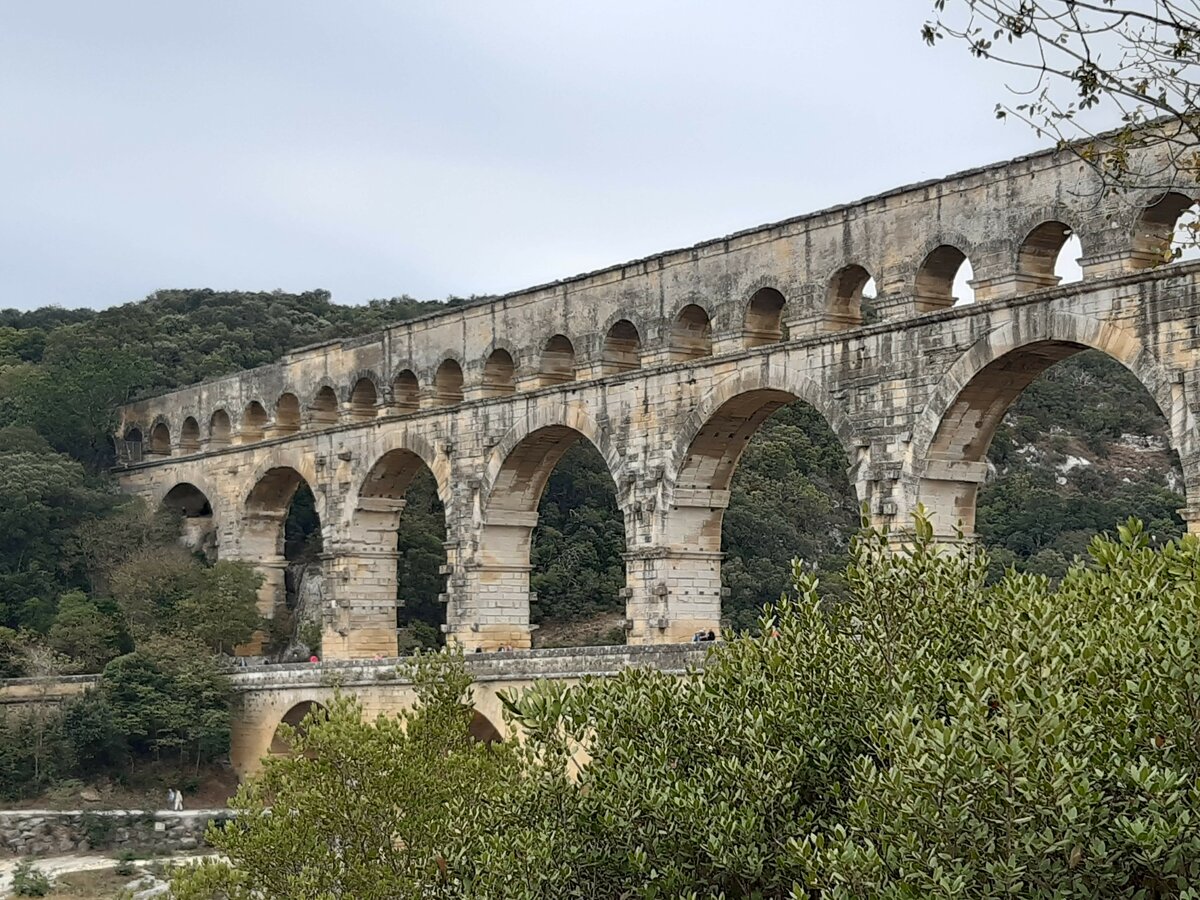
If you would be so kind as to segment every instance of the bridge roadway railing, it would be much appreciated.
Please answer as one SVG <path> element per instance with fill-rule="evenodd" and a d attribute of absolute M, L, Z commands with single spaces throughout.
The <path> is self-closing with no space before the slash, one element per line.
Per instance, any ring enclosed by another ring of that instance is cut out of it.
<path fill-rule="evenodd" d="M 683 674 L 690 668 L 702 665 L 711 644 L 682 644 L 581 647 L 470 653 L 465 655 L 466 668 L 476 682 L 487 683 L 575 679 L 587 676 L 612 676 L 627 668 L 646 667 L 673 674 Z M 312 688 L 356 688 L 391 683 L 410 684 L 400 670 L 415 659 L 409 656 L 364 660 L 347 660 L 238 666 L 227 671 L 237 694 Z M 0 679 L 0 707 L 59 703 L 99 685 L 99 674 Z"/>

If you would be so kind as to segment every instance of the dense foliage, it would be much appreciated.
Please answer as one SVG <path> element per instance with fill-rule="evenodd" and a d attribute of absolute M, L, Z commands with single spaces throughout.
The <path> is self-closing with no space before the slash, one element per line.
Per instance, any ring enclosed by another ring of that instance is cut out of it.
<path fill-rule="evenodd" d="M 144 647 L 108 662 L 96 687 L 59 705 L 45 703 L 0 710 L 0 798 L 15 799 L 34 796 L 57 785 L 106 777 L 124 781 L 144 765 L 165 760 L 184 772 L 221 758 L 229 749 L 231 685 L 202 645 L 178 637 L 148 641 Z"/>
<path fill-rule="evenodd" d="M 1200 694 L 1200 540 L 1190 537 L 1153 548 L 1140 523 L 1129 522 L 1115 539 L 1095 539 L 1087 563 L 1074 566 L 1057 585 L 1042 577 L 1011 573 L 989 587 L 984 552 L 946 552 L 933 544 L 931 524 L 919 517 L 905 553 L 891 553 L 886 534 L 868 533 L 855 542 L 837 603 L 828 602 L 816 577 L 798 565 L 793 592 L 757 630 L 712 650 L 703 669 L 683 678 L 641 668 L 571 686 L 545 681 L 509 699 L 513 722 L 526 736 L 519 746 L 468 751 L 460 663 L 443 663 L 446 689 L 414 716 L 442 708 L 458 716 L 455 727 L 426 739 L 387 720 L 363 725 L 352 708 L 312 722 L 292 761 L 269 760 L 266 777 L 246 788 L 237 829 L 212 837 L 231 862 L 183 878 L 186 898 L 236 897 L 347 896 L 466 896 L 477 898 L 723 897 L 730 898 L 1002 898 L 1187 897 L 1200 890 Z M 429 786 L 419 761 L 436 757 L 442 783 Z"/>
<path fill-rule="evenodd" d="M 322 897 L 351 897 L 363 900 L 457 896 L 450 870 L 469 821 L 461 816 L 464 802 L 477 810 L 489 805 L 502 805 L 519 772 L 515 747 L 480 744 L 471 740 L 470 680 L 460 657 L 418 658 L 404 672 L 412 676 L 419 703 L 413 711 L 364 723 L 362 710 L 351 698 L 336 698 L 327 710 L 315 709 L 298 728 L 282 727 L 293 754 L 265 759 L 263 773 L 244 785 L 232 802 L 238 816 L 209 838 L 234 864 L 215 860 L 190 868 L 175 879 L 172 895 L 180 900 Z"/>

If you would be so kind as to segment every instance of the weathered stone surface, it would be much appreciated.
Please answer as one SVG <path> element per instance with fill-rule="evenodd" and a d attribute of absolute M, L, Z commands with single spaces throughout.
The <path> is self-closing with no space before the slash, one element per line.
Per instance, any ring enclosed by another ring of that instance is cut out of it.
<path fill-rule="evenodd" d="M 185 512 L 189 540 L 223 557 L 250 560 L 265 576 L 260 609 L 272 615 L 283 593 L 282 523 L 299 484 L 312 487 L 324 535 L 323 653 L 327 659 L 368 659 L 395 653 L 395 535 L 409 482 L 423 466 L 433 473 L 447 516 L 447 637 L 468 650 L 530 646 L 529 548 L 541 492 L 555 464 L 575 440 L 591 441 L 607 463 L 626 527 L 626 632 L 632 645 L 671 644 L 721 625 L 721 521 L 738 458 L 754 431 L 778 407 L 799 398 L 823 413 L 844 448 L 852 482 L 875 524 L 903 525 L 919 502 L 931 510 L 943 538 L 973 531 L 976 494 L 994 429 L 1019 392 L 1051 364 L 1087 348 L 1103 351 L 1133 371 L 1163 412 L 1182 465 L 1189 528 L 1200 530 L 1200 454 L 1196 426 L 1200 347 L 1200 263 L 1161 265 L 1176 218 L 1193 200 L 1183 193 L 1105 196 L 1088 168 L 1069 154 L 1044 153 L 984 168 L 397 325 L 379 334 L 297 350 L 278 362 L 126 406 L 121 410 L 122 486 Z M 241 765 L 269 746 L 271 728 L 301 707 L 283 705 L 288 690 L 248 690 Z M 1069 231 L 1081 239 L 1083 282 L 1059 286 L 1052 266 Z M 372 709 L 403 707 L 405 685 L 357 687 Z M 964 255 L 973 264 L 975 304 L 954 306 L 952 280 Z M 295 702 L 317 702 L 318 685 L 290 686 Z M 873 275 L 879 292 L 865 315 L 861 288 Z"/>
<path fill-rule="evenodd" d="M 204 834 L 209 823 L 226 821 L 232 814 L 226 810 L 201 810 L 178 812 L 132 810 L 55 811 L 42 810 L 0 810 L 0 853 L 21 857 L 60 855 L 104 850 L 158 853 L 192 849 L 205 845 Z"/>
<path fill-rule="evenodd" d="M 696 630 L 720 627 L 720 527 L 732 475 L 744 444 L 772 410 L 799 397 L 823 413 L 844 446 L 853 483 L 877 524 L 900 524 L 923 501 L 947 537 L 959 521 L 970 534 L 986 447 L 1001 416 L 1022 388 L 1052 363 L 1090 346 L 1108 353 L 1135 372 L 1168 418 L 1190 493 L 1199 471 L 1194 419 L 1197 362 L 1196 263 L 1151 267 L 1169 245 L 1174 216 L 1192 203 L 1184 194 L 1147 194 L 1140 202 L 1100 195 L 1090 170 L 1070 154 L 1045 153 L 988 167 L 401 324 L 379 334 L 297 350 L 275 364 L 214 380 L 122 408 L 123 486 L 188 513 L 189 540 L 255 563 L 266 576 L 261 609 L 271 615 L 282 593 L 281 526 L 292 494 L 303 480 L 313 489 L 322 523 L 325 552 L 324 652 L 331 657 L 391 656 L 395 647 L 395 533 L 408 483 L 421 466 L 433 472 L 447 515 L 447 631 L 466 649 L 529 646 L 529 543 L 541 490 L 555 463 L 575 439 L 592 441 L 610 468 L 627 531 L 627 639 L 636 644 L 685 640 Z M 1082 241 L 1084 282 L 1059 287 L 1052 266 L 1069 229 Z M 973 264 L 976 304 L 954 308 L 951 281 L 964 254 Z M 861 289 L 871 275 L 879 286 L 869 324 L 863 324 Z"/>

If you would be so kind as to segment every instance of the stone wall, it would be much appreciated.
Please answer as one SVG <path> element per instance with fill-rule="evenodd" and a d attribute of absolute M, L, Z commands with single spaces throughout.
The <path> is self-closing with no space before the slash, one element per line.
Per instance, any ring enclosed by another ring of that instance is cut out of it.
<path fill-rule="evenodd" d="M 131 810 L 62 811 L 44 810 L 0 810 L 0 853 L 21 857 L 36 857 L 82 853 L 100 850 L 115 853 L 124 851 L 144 855 L 195 850 L 206 845 L 204 835 L 210 822 L 224 823 L 233 815 L 227 810 L 200 810 L 176 812 Z"/>

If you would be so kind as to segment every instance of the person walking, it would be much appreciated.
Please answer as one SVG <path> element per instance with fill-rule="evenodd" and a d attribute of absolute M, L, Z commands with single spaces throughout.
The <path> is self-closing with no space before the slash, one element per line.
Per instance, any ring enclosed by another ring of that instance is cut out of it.
<path fill-rule="evenodd" d="M 183 811 L 183 805 L 182 794 L 180 790 L 172 789 L 173 801 L 173 805 L 172 807 L 173 811 Z"/>

